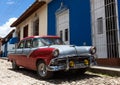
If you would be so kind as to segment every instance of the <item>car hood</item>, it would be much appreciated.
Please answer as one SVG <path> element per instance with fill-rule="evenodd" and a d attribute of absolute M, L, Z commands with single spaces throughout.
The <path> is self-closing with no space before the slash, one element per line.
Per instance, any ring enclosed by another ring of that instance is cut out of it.
<path fill-rule="evenodd" d="M 88 55 L 90 54 L 90 50 L 92 46 L 81 46 L 67 45 L 53 45 L 49 47 L 55 48 L 59 50 L 59 57 L 66 56 L 75 56 Z"/>

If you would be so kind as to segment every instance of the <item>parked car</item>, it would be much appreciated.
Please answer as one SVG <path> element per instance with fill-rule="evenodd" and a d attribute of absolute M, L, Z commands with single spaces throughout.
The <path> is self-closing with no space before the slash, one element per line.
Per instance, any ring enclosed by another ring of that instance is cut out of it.
<path fill-rule="evenodd" d="M 65 45 L 63 41 L 57 36 L 41 36 L 43 37 L 37 36 L 33 36 L 31 37 L 27 37 L 23 39 L 19 42 L 18 46 L 15 50 L 15 52 L 12 52 L 8 54 L 8 60 L 12 62 L 12 68 L 15 70 L 19 68 L 21 66 L 25 68 L 30 69 L 37 71 L 37 72 L 41 79 L 42 78 L 44 79 L 52 77 L 54 71 L 65 71 L 72 70 L 76 69 L 83 73 L 86 71 L 86 68 L 90 67 L 90 66 L 95 64 L 94 54 L 96 53 L 96 48 L 92 46 L 81 46 L 69 45 Z"/>

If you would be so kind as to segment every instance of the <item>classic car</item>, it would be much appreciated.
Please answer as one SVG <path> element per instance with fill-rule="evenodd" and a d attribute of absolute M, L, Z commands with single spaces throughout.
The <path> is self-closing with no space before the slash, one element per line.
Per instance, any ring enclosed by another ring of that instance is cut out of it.
<path fill-rule="evenodd" d="M 65 71 L 74 70 L 79 70 L 78 72 L 84 73 L 86 70 L 86 68 L 90 67 L 90 66 L 95 64 L 95 58 L 94 56 L 96 52 L 96 48 L 93 46 L 83 46 L 67 45 L 62 41 L 60 37 L 56 36 L 30 36 L 32 37 L 27 37 L 21 40 L 18 45 L 14 52 L 10 52 L 8 55 L 8 60 L 12 62 L 12 69 L 16 70 L 20 67 L 22 67 L 33 70 L 37 71 L 38 74 L 40 78 L 44 79 L 52 77 L 54 71 Z"/>

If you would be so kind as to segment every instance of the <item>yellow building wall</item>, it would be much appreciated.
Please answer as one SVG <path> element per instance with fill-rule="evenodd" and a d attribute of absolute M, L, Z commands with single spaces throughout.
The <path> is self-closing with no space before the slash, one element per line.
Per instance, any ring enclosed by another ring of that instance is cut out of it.
<path fill-rule="evenodd" d="M 40 36 L 45 35 L 47 35 L 47 4 L 46 4 L 43 6 L 35 12 L 25 20 L 16 27 L 16 32 L 18 33 L 20 30 L 20 39 L 22 39 L 24 34 L 23 33 L 23 29 L 27 24 L 28 26 L 28 36 L 32 36 L 33 34 L 33 29 L 34 31 L 33 26 L 33 22 L 37 19 L 39 18 L 39 34 Z"/>

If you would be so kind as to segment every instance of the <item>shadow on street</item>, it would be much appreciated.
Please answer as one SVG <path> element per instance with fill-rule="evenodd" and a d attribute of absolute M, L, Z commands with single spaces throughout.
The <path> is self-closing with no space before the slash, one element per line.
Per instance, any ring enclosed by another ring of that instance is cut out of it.
<path fill-rule="evenodd" d="M 44 80 L 44 81 L 55 84 L 61 84 L 63 82 L 67 82 L 78 81 L 84 79 L 88 79 L 94 77 L 101 77 L 93 74 L 90 74 L 86 72 L 85 74 L 81 75 L 79 73 L 75 73 L 60 71 L 62 72 L 55 72 L 52 78 L 50 79 Z M 26 76 L 28 76 L 34 78 L 38 80 L 41 80 L 37 74 L 37 72 L 35 71 L 30 70 L 23 68 L 21 68 L 17 70 L 13 70 L 10 68 L 7 69 L 20 73 L 21 73 Z"/>

